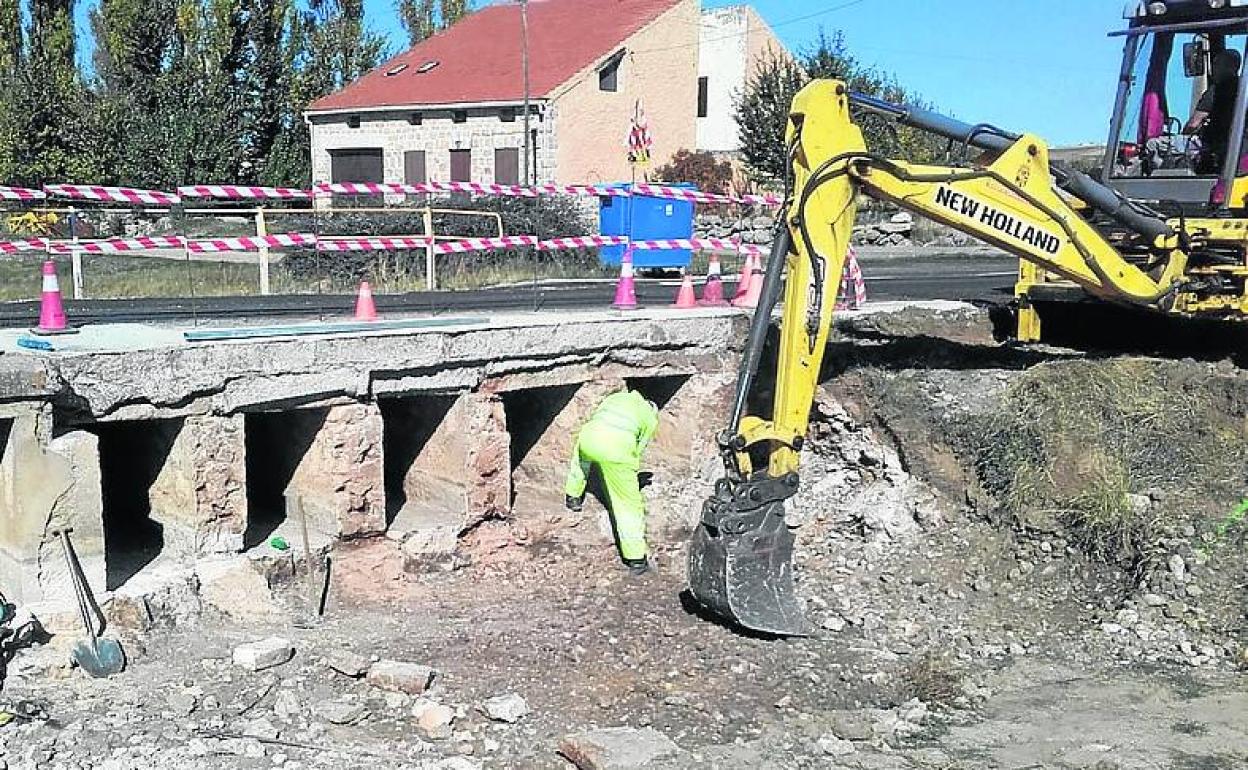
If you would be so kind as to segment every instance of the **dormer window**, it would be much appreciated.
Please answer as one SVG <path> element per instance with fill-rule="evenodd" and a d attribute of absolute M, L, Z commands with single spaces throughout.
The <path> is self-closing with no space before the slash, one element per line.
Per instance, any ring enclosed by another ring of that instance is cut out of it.
<path fill-rule="evenodd" d="M 408 69 L 409 65 L 406 63 L 401 63 L 389 69 L 385 73 L 385 77 L 393 77 Z"/>

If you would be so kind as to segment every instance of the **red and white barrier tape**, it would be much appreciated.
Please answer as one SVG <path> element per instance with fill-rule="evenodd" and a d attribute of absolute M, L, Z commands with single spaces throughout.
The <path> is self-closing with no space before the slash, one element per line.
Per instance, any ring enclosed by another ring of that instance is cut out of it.
<path fill-rule="evenodd" d="M 843 270 L 840 291 L 840 299 L 835 307 L 839 310 L 857 309 L 866 303 L 867 297 L 865 283 L 855 250 L 851 247 L 848 251 Z"/>
<path fill-rule="evenodd" d="M 317 243 L 317 248 L 322 251 L 339 252 L 370 251 L 392 251 L 422 249 L 429 245 L 431 239 L 420 237 L 372 237 L 350 238 L 334 238 L 322 237 Z"/>
<path fill-rule="evenodd" d="M 258 251 L 265 247 L 274 248 L 285 248 L 305 246 L 315 246 L 317 242 L 317 235 L 308 233 L 289 233 L 277 235 L 199 240 L 188 241 L 187 248 L 194 253 L 213 253 L 235 251 Z"/>
<path fill-rule="evenodd" d="M 534 236 L 508 236 L 495 238 L 471 238 L 437 243 L 434 248 L 435 254 L 441 254 L 462 253 L 538 245 L 538 238 Z"/>
<path fill-rule="evenodd" d="M 185 248 L 186 240 L 178 236 L 156 236 L 125 239 L 115 239 L 73 242 L 69 241 L 56 241 L 49 243 L 48 249 L 51 253 L 62 254 L 69 254 L 75 251 L 98 254 L 119 253 L 157 249 Z"/>
<path fill-rule="evenodd" d="M 619 236 L 584 236 L 580 237 L 567 237 L 544 240 L 538 243 L 538 250 L 558 250 L 592 248 L 602 246 L 625 245 L 630 241 L 627 237 Z"/>
<path fill-rule="evenodd" d="M 538 194 L 551 195 L 567 195 L 587 197 L 630 197 L 629 191 L 621 187 L 613 187 L 597 185 L 566 185 L 544 184 L 533 188 Z"/>
<path fill-rule="evenodd" d="M 0 186 L 0 200 L 16 200 L 20 201 L 41 200 L 46 198 L 45 193 L 39 190 L 30 189 L 18 187 Z"/>
<path fill-rule="evenodd" d="M 37 239 L 27 239 L 8 241 L 0 241 L 0 253 L 11 254 L 27 251 L 42 250 L 46 249 L 49 241 L 39 238 Z"/>
<path fill-rule="evenodd" d="M 643 196 L 707 204 L 780 206 L 783 198 L 773 195 L 724 195 L 664 185 L 637 184 L 631 191 L 628 187 L 600 185 L 564 185 L 548 184 L 529 186 L 468 182 L 430 182 L 415 184 L 375 183 L 319 183 L 311 190 L 276 187 L 231 185 L 183 185 L 174 193 L 123 187 L 58 184 L 45 186 L 43 191 L 14 187 L 0 186 L 0 200 L 38 200 L 49 196 L 74 199 L 152 205 L 169 205 L 181 202 L 182 198 L 205 198 L 229 200 L 282 199 L 307 199 L 318 194 L 353 195 L 410 195 L 452 193 L 464 193 L 481 196 L 524 197 L 530 198 L 545 195 L 567 195 L 593 197 L 624 197 Z"/>
<path fill-rule="evenodd" d="M 151 205 L 169 205 L 179 203 L 180 197 L 172 193 L 123 187 L 113 187 L 62 184 L 58 185 L 45 185 L 44 192 L 50 196 L 84 200 L 116 202 Z"/>
<path fill-rule="evenodd" d="M 202 198 L 236 200 L 241 199 L 307 199 L 311 197 L 311 191 L 292 188 L 225 185 L 180 186 L 177 191 L 178 195 L 184 198 Z"/>
<path fill-rule="evenodd" d="M 542 195 L 571 195 L 593 197 L 624 197 L 643 196 L 710 204 L 741 204 L 778 206 L 782 202 L 778 196 L 735 196 L 707 193 L 690 189 L 658 185 L 638 184 L 630 191 L 627 187 L 598 185 L 560 185 L 548 184 L 529 187 L 513 185 L 488 184 L 469 182 L 430 182 L 415 184 L 370 183 L 324 183 L 316 185 L 315 192 L 323 194 L 354 195 L 409 195 L 458 192 L 482 196 L 535 197 Z"/>
<path fill-rule="evenodd" d="M 423 249 L 431 245 L 428 237 L 346 237 L 318 236 L 311 233 L 288 233 L 263 236 L 190 240 L 177 236 L 159 236 L 81 241 L 50 241 L 43 239 L 0 241 L 0 253 L 10 254 L 25 251 L 46 249 L 55 254 L 87 253 L 106 254 L 149 250 L 186 248 L 193 253 L 248 252 L 268 247 L 277 249 L 309 247 L 328 252 L 392 251 Z M 760 255 L 765 253 L 761 247 L 718 238 L 668 239 L 630 241 L 626 236 L 581 236 L 540 240 L 535 236 L 506 236 L 493 238 L 472 238 L 434 243 L 434 254 L 452 254 L 526 247 L 549 251 L 631 245 L 636 250 L 674 250 L 715 251 Z"/>

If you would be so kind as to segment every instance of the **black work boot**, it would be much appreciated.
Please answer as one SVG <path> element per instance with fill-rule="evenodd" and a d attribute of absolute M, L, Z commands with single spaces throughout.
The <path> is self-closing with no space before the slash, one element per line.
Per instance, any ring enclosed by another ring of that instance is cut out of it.
<path fill-rule="evenodd" d="M 567 509 L 573 512 L 583 512 L 584 496 L 575 497 L 565 495 L 565 505 Z"/>
<path fill-rule="evenodd" d="M 631 576 L 638 577 L 648 574 L 652 569 L 652 565 L 648 558 L 644 558 L 639 560 L 631 560 L 625 559 L 624 563 L 627 567 Z"/>

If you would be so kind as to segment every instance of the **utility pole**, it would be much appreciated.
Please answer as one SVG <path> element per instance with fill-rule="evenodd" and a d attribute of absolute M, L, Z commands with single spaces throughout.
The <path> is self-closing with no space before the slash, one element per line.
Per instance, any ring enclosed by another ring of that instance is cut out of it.
<path fill-rule="evenodd" d="M 522 59 L 524 86 L 524 147 L 523 172 L 525 185 L 533 184 L 530 167 L 531 163 L 532 149 L 530 126 L 530 80 L 529 57 L 528 21 L 527 10 L 528 0 L 519 0 L 520 5 L 522 40 Z"/>

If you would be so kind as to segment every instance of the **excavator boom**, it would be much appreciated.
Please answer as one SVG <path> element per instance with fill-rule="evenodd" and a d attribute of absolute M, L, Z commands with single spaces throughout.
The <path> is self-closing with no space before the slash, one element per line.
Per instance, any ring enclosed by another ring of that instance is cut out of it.
<path fill-rule="evenodd" d="M 939 115 L 851 94 L 842 82 L 822 80 L 811 83 L 794 98 L 786 137 L 792 169 L 792 187 L 781 216 L 759 304 L 751 325 L 728 427 L 719 437 L 726 473 L 705 505 L 689 551 L 688 576 L 692 595 L 715 616 L 747 629 L 786 637 L 810 632 L 795 592 L 792 559 L 794 533 L 785 520 L 785 503 L 798 491 L 800 455 L 831 326 L 833 311 L 860 193 L 884 200 L 990 243 L 1045 271 L 1065 277 L 1103 300 L 1168 310 L 1183 293 L 1189 240 L 1179 223 L 1171 223 L 1078 173 L 1050 165 L 1047 146 L 1033 135 L 1011 136 L 986 126 L 973 127 Z M 870 152 L 850 108 L 873 112 L 945 136 L 982 155 L 964 167 L 921 165 L 880 158 Z M 770 415 L 747 415 L 774 310 L 783 296 L 775 391 Z M 1105 216 L 1127 230 L 1131 247 L 1146 259 L 1129 259 L 1075 207 L 1089 215 Z"/>

